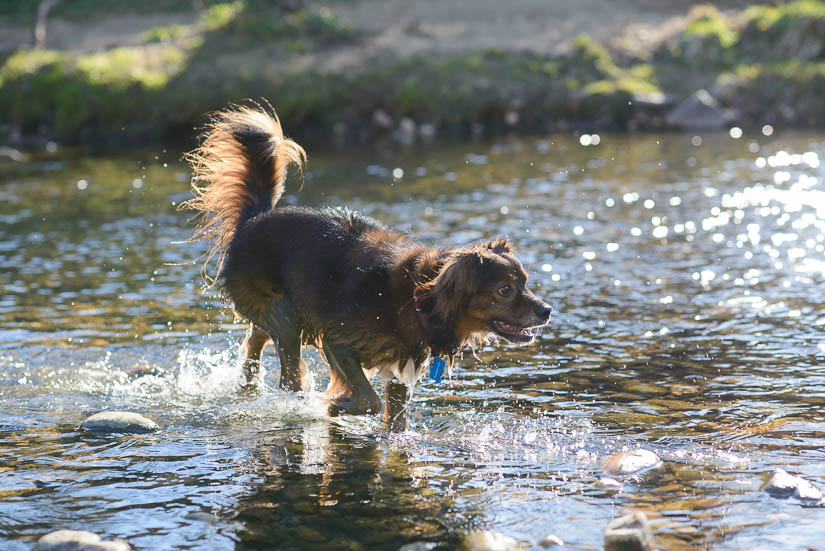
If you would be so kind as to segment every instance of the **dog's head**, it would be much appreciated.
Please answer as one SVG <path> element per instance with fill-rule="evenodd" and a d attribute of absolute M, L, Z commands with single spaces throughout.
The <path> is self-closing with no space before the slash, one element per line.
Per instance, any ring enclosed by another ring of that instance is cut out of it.
<path fill-rule="evenodd" d="M 454 250 L 443 263 L 436 276 L 428 282 L 418 286 L 415 293 L 417 308 L 425 317 L 432 347 L 453 354 L 465 343 L 475 337 L 484 337 L 494 334 L 511 342 L 528 343 L 534 339 L 533 329 L 546 325 L 549 321 L 552 308 L 526 288 L 527 274 L 506 240 L 499 240 Z"/>

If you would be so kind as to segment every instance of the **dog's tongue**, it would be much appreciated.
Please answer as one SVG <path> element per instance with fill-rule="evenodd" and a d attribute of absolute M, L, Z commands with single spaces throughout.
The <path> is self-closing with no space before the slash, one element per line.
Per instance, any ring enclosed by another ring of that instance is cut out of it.
<path fill-rule="evenodd" d="M 525 336 L 532 336 L 532 331 L 528 328 L 521 328 L 502 322 L 497 322 L 499 329 L 504 332 L 512 335 Z"/>

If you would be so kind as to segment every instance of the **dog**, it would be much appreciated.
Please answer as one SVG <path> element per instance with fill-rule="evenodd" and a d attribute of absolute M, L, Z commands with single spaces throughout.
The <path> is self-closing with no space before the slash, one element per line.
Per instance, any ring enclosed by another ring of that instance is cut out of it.
<path fill-rule="evenodd" d="M 432 361 L 431 369 L 444 368 L 466 345 L 496 336 L 513 343 L 532 343 L 535 329 L 549 324 L 552 308 L 526 287 L 528 275 L 505 238 L 459 247 L 432 247 L 416 242 L 406 234 L 392 230 L 375 220 L 344 208 L 312 208 L 277 205 L 284 191 L 289 166 L 294 165 L 303 174 L 307 154 L 297 143 L 284 137 L 279 119 L 271 107 L 237 105 L 213 114 L 202 134 L 199 147 L 186 155 L 193 168 L 192 197 L 184 206 L 195 211 L 198 224 L 190 240 L 206 239 L 212 242 L 204 263 L 204 277 L 214 260 L 218 276 L 212 280 L 232 304 L 236 313 L 251 324 L 244 342 L 244 371 L 249 383 L 258 376 L 262 349 L 270 342 L 275 343 L 280 361 L 280 388 L 292 391 L 303 389 L 305 372 L 301 357 L 302 346 L 311 344 L 319 348 L 330 368 L 330 382 L 325 394 L 329 415 L 383 413 L 388 429 L 406 430 L 406 405 L 413 386 Z M 383 404 L 367 378 L 371 374 L 387 380 Z"/>

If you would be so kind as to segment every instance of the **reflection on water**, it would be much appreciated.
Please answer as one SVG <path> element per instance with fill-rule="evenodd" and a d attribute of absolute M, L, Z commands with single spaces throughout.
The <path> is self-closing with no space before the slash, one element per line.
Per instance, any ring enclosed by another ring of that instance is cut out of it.
<path fill-rule="evenodd" d="M 290 204 L 347 204 L 432 243 L 460 244 L 497 235 L 510 235 L 538 290 L 558 312 L 535 346 L 489 346 L 463 358 L 451 384 L 423 381 L 412 406 L 412 431 L 386 436 L 376 418 L 325 419 L 319 403 L 326 376 L 314 352 L 315 388 L 299 395 L 280 392 L 271 368 L 260 390 L 239 389 L 238 344 L 243 331 L 214 292 L 200 288 L 197 245 L 181 244 L 190 230 L 176 205 L 186 197 L 187 174 L 175 151 L 102 157 L 66 152 L 0 167 L 0 477 L 0 548 L 26 551 L 43 532 L 59 528 L 85 529 L 128 539 L 136 549 L 396 549 L 409 542 L 431 542 L 449 550 L 471 529 L 490 529 L 514 537 L 528 549 L 552 532 L 574 549 L 600 549 L 603 527 L 628 508 L 648 511 L 662 549 L 819 549 L 825 533 L 824 510 L 770 497 L 759 488 L 778 465 L 825 487 L 825 164 L 825 135 L 793 135 L 734 139 L 728 136 L 606 136 L 479 143 L 435 149 L 349 151 L 311 157 L 306 187 L 284 197 Z M 624 480 L 621 492 L 599 489 L 600 460 L 608 454 L 641 446 L 656 451 L 666 462 L 658 476 Z M 160 423 L 161 433 L 142 436 L 88 436 L 76 430 L 85 415 L 104 409 L 136 409 Z"/>

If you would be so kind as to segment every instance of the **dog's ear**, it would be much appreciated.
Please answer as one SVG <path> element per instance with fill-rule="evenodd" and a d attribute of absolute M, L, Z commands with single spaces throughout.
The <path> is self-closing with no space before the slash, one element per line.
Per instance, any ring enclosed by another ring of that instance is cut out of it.
<path fill-rule="evenodd" d="M 430 333 L 431 345 L 436 349 L 451 353 L 459 347 L 464 336 L 456 334 L 456 326 L 460 318 L 465 312 L 471 297 L 481 288 L 482 276 L 483 256 L 477 247 L 461 249 L 452 254 L 445 262 L 434 279 L 417 287 L 415 291 L 415 298 L 421 312 L 426 314 Z"/>

